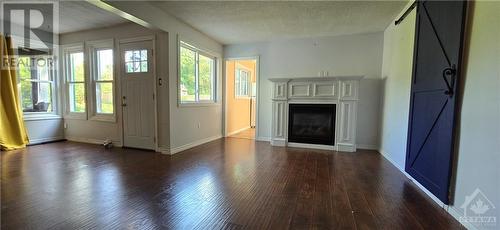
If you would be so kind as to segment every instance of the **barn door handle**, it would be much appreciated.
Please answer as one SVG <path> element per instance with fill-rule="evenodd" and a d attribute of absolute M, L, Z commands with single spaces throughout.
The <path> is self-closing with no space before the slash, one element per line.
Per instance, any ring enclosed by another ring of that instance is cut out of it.
<path fill-rule="evenodd" d="M 452 65 L 452 67 L 445 68 L 443 71 L 442 76 L 444 81 L 445 81 L 447 88 L 447 89 L 444 93 L 447 95 L 451 96 L 454 94 L 453 89 L 455 83 L 456 69 L 455 65 Z M 450 76 L 450 81 L 448 80 L 448 76 Z"/>

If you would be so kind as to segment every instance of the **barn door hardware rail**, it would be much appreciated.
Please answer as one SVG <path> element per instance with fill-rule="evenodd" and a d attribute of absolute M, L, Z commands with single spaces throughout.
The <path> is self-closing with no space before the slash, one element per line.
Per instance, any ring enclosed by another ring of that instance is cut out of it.
<path fill-rule="evenodd" d="M 395 21 L 395 25 L 397 25 L 401 23 L 407 16 L 417 5 L 417 1 L 414 1 L 410 7 L 406 10 L 400 18 Z"/>

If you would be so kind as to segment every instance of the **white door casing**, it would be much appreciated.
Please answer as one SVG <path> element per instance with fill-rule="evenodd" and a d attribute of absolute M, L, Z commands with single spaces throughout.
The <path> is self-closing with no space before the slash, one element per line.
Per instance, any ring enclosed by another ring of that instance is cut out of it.
<path fill-rule="evenodd" d="M 120 54 L 122 94 L 121 102 L 123 114 L 123 146 L 137 148 L 155 150 L 155 117 L 154 74 L 153 47 L 153 41 L 138 41 L 134 42 L 124 43 L 120 44 Z M 126 57 L 126 54 L 134 54 L 130 51 L 138 51 L 139 57 L 136 52 L 132 59 Z M 146 55 L 140 55 L 142 51 L 146 51 Z M 128 68 L 127 65 L 131 65 L 132 69 Z"/>

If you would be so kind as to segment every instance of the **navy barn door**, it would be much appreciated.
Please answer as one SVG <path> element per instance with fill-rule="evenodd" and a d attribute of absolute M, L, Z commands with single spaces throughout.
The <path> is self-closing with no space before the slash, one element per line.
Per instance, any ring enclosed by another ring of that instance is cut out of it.
<path fill-rule="evenodd" d="M 460 70 L 465 19 L 466 3 L 462 1 L 418 1 L 417 11 L 416 30 L 410 105 L 407 151 L 405 170 L 415 179 L 447 205 L 449 201 L 449 189 L 453 157 L 455 110 L 457 98 L 457 84 Z"/>

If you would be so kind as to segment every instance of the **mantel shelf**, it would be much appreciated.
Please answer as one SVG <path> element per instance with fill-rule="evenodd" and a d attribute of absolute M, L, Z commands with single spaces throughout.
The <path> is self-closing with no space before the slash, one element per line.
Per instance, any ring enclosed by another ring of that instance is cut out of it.
<path fill-rule="evenodd" d="M 302 77 L 294 78 L 296 77 L 286 78 L 270 78 L 269 81 L 274 82 L 284 82 L 293 80 L 294 81 L 316 81 L 335 80 L 360 80 L 364 78 L 364 76 L 327 76 L 319 77 L 315 76 L 317 77 Z"/>

